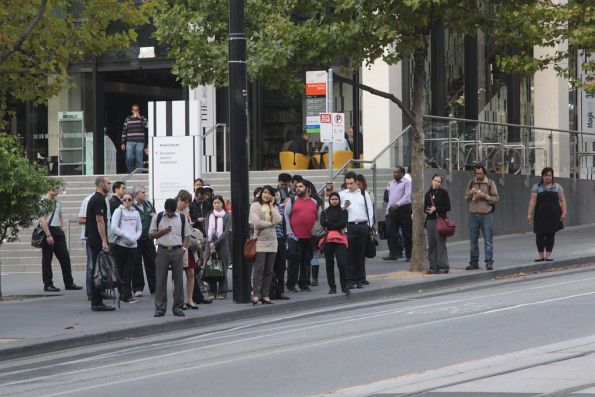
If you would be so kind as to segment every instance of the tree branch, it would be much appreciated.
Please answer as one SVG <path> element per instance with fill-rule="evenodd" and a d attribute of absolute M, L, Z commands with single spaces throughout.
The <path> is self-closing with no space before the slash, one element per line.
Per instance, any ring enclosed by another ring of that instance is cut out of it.
<path fill-rule="evenodd" d="M 414 119 L 414 114 L 405 106 L 401 100 L 394 95 L 374 88 L 364 84 L 360 83 L 356 83 L 351 79 L 342 76 L 336 73 L 333 74 L 333 79 L 342 83 L 357 87 L 374 95 L 376 95 L 389 100 L 396 104 L 403 112 L 405 116 L 409 119 L 410 123 L 413 123 Z"/>
<path fill-rule="evenodd" d="M 44 13 L 47 6 L 48 0 L 42 0 L 37 14 L 21 34 L 11 49 L 7 50 L 4 54 L 0 55 L 0 66 L 14 53 L 20 49 L 22 45 L 25 41 L 32 33 L 32 32 L 41 19 Z"/>

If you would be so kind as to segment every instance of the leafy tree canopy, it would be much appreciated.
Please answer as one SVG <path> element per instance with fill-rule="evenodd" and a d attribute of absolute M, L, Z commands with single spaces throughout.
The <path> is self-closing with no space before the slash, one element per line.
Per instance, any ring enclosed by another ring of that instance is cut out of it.
<path fill-rule="evenodd" d="M 84 59 L 85 56 L 100 55 L 112 50 L 126 47 L 137 38 L 133 27 L 149 23 L 148 15 L 156 5 L 154 0 L 140 2 L 135 0 L 3 0 L 0 12 L 0 121 L 6 117 L 8 109 L 7 104 L 10 99 L 42 103 L 68 85 L 68 66 Z"/>
<path fill-rule="evenodd" d="M 260 79 L 267 87 L 302 91 L 303 71 L 318 66 L 324 68 L 337 61 L 342 61 L 343 66 L 356 68 L 363 63 L 369 64 L 380 58 L 391 64 L 428 49 L 430 28 L 437 22 L 443 23 L 447 29 L 453 32 L 473 34 L 480 30 L 497 38 L 497 42 L 528 51 L 516 51 L 514 56 L 499 58 L 501 65 L 509 70 L 529 74 L 554 63 L 559 73 L 566 73 L 565 63 L 568 52 L 561 50 L 544 59 L 533 59 L 531 49 L 534 45 L 553 46 L 567 39 L 571 47 L 592 50 L 594 38 L 593 7 L 590 2 L 573 2 L 569 5 L 556 5 L 546 0 L 495 0 L 488 2 L 472 0 L 443 0 L 439 1 L 419 0 L 388 1 L 382 0 L 347 0 L 335 2 L 324 0 L 245 0 L 246 32 L 248 39 L 248 72 L 251 79 Z M 173 71 L 184 84 L 194 86 L 207 83 L 222 86 L 227 84 L 227 49 L 228 15 L 227 2 L 215 0 L 168 0 L 156 15 L 157 38 L 171 48 L 170 55 L 177 61 Z M 593 74 L 595 64 L 582 65 Z"/>

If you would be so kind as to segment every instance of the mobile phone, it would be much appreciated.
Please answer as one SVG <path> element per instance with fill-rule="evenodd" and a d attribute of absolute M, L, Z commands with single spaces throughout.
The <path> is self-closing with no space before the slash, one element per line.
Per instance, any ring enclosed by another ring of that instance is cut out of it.
<path fill-rule="evenodd" d="M 327 195 L 333 192 L 334 190 L 334 182 L 327 182 L 325 185 L 325 191 Z"/>

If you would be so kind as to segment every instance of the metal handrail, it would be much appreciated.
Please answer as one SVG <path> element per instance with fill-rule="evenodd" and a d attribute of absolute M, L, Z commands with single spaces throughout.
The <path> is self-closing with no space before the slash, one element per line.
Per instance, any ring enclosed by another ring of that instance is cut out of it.
<path fill-rule="evenodd" d="M 135 169 L 123 178 L 122 178 L 121 182 L 124 182 L 129 179 L 133 176 L 138 173 L 148 172 L 150 170 L 147 168 L 137 168 Z"/>

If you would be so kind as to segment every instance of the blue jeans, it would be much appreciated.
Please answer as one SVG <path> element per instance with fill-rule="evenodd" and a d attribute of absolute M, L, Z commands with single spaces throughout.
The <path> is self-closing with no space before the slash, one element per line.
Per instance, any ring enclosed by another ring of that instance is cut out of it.
<path fill-rule="evenodd" d="M 144 142 L 126 142 L 126 162 L 127 170 L 130 174 L 134 169 L 138 168 L 142 168 L 143 164 L 143 160 Z"/>
<path fill-rule="evenodd" d="M 93 265 L 91 248 L 86 244 L 85 243 L 86 249 L 87 258 L 86 269 L 86 290 L 87 296 L 90 300 L 91 296 L 91 286 L 93 282 Z"/>
<path fill-rule="evenodd" d="M 477 266 L 479 261 L 479 248 L 478 243 L 480 228 L 484 238 L 485 263 L 491 265 L 493 264 L 493 216 L 491 213 L 487 214 L 475 214 L 469 213 L 469 222 L 468 222 L 470 241 L 470 259 L 469 264 L 473 266 Z"/>

